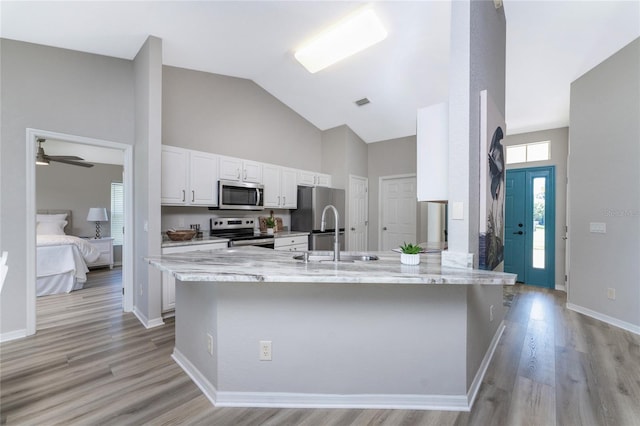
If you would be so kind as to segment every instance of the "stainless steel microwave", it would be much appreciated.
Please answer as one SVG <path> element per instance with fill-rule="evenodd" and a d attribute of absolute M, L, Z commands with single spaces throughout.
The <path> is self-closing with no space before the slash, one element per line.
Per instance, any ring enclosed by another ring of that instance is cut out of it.
<path fill-rule="evenodd" d="M 247 210 L 264 210 L 264 185 L 255 183 L 248 183 L 233 181 L 219 180 L 218 196 L 219 200 L 218 209 Z"/>

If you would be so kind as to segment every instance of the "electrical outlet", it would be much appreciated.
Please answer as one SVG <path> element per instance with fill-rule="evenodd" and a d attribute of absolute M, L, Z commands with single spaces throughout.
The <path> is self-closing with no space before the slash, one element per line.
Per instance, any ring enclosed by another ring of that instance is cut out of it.
<path fill-rule="evenodd" d="M 213 356 L 213 337 L 211 334 L 207 333 L 207 350 L 210 355 Z"/>
<path fill-rule="evenodd" d="M 270 341 L 260 341 L 259 344 L 260 351 L 259 356 L 259 360 L 264 361 L 271 361 L 272 359 L 272 342 Z"/>
<path fill-rule="evenodd" d="M 489 319 L 491 323 L 493 320 L 494 306 L 495 305 L 490 305 L 489 314 Z"/>
<path fill-rule="evenodd" d="M 616 298 L 616 292 L 615 288 L 608 288 L 607 291 L 607 295 L 608 299 L 613 300 L 617 299 Z"/>

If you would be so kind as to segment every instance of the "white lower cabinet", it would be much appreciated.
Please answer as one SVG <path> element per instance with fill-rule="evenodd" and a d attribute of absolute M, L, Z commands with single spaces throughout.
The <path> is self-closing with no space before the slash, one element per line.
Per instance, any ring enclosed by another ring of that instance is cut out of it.
<path fill-rule="evenodd" d="M 165 316 L 172 316 L 172 314 L 167 315 L 164 313 L 175 310 L 175 277 L 163 271 L 162 276 L 162 311 Z M 172 254 L 193 252 L 227 248 L 227 242 L 214 242 L 216 243 L 211 243 L 191 245 L 172 247 L 166 247 L 162 249 L 162 255 Z"/>
<path fill-rule="evenodd" d="M 302 236 L 284 237 L 276 237 L 274 240 L 274 249 L 284 251 L 308 251 L 308 235 L 300 235 Z"/>

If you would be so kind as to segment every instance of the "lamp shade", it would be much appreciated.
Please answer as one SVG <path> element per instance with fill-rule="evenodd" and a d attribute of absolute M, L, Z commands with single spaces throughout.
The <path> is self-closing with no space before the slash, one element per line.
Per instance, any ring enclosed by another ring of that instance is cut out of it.
<path fill-rule="evenodd" d="M 108 221 L 107 211 L 106 208 L 90 208 L 89 211 L 86 221 L 95 221 L 97 222 L 102 221 Z"/>

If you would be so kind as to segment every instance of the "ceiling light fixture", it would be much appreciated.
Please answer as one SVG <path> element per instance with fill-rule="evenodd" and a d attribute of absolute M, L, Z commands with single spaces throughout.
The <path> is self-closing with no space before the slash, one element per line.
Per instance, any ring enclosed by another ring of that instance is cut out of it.
<path fill-rule="evenodd" d="M 346 18 L 320 34 L 295 52 L 295 57 L 309 72 L 314 73 L 367 48 L 387 38 L 387 32 L 371 7 L 360 12 Z"/>

